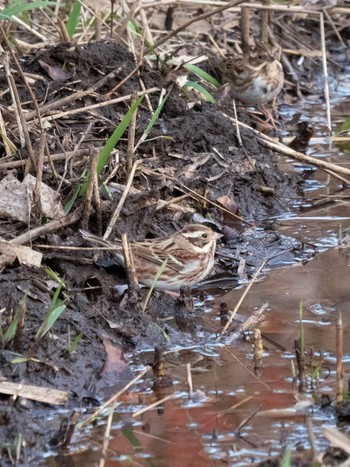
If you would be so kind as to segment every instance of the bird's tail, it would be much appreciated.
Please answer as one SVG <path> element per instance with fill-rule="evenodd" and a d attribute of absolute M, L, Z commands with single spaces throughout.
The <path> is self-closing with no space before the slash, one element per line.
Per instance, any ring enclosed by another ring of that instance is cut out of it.
<path fill-rule="evenodd" d="M 114 249 L 120 250 L 120 245 L 116 244 L 116 242 L 112 242 L 104 239 L 88 232 L 84 230 L 80 230 L 80 232 L 84 240 L 93 245 L 96 245 L 106 247 L 107 249 L 116 250 Z"/>

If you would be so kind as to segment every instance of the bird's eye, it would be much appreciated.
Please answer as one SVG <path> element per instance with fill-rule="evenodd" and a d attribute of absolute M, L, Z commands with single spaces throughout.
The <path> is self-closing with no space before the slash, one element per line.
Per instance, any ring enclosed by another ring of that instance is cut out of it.
<path fill-rule="evenodd" d="M 202 233 L 202 238 L 207 238 L 208 236 L 207 232 L 206 234 L 205 232 L 203 235 Z"/>

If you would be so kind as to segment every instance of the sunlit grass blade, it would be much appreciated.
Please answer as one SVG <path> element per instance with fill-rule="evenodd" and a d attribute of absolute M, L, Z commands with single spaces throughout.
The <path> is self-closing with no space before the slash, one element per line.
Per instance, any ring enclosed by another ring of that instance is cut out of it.
<path fill-rule="evenodd" d="M 196 90 L 203 95 L 205 99 L 209 102 L 214 103 L 216 102 L 215 98 L 202 86 L 198 83 L 190 81 L 187 81 L 183 87 L 184 88 L 192 88 Z"/>
<path fill-rule="evenodd" d="M 135 146 L 134 150 L 135 150 L 146 140 L 147 136 L 153 127 L 159 116 L 164 106 L 169 95 L 169 93 L 168 93 L 161 99 L 159 103 L 157 108 L 153 114 L 152 117 L 143 134 L 138 142 Z"/>
<path fill-rule="evenodd" d="M 291 464 L 292 459 L 291 450 L 288 446 L 285 450 L 285 451 L 282 458 L 279 463 L 279 466 L 282 467 L 289 467 L 293 464 Z"/>
<path fill-rule="evenodd" d="M 46 274 L 58 284 L 62 287 L 65 287 L 64 281 L 57 275 L 55 271 L 53 271 L 50 267 L 46 267 L 44 270 Z"/>
<path fill-rule="evenodd" d="M 19 320 L 19 311 L 16 311 L 16 312 L 13 318 L 2 339 L 3 346 L 5 345 L 13 339 L 16 334 Z"/>
<path fill-rule="evenodd" d="M 338 130 L 335 135 L 332 136 L 332 138 L 338 148 L 343 150 L 344 151 L 350 151 L 350 117 L 347 117 Z"/>
<path fill-rule="evenodd" d="M 16 146 L 15 146 L 9 138 L 4 133 L 0 132 L 0 136 L 5 144 L 7 145 L 11 153 L 11 154 L 15 154 L 17 150 Z"/>
<path fill-rule="evenodd" d="M 168 260 L 169 259 L 165 259 L 160 266 L 153 280 L 150 288 L 145 299 L 145 301 L 143 307 L 143 312 L 145 311 L 148 305 L 150 298 L 159 278 L 164 271 L 166 267 Z"/>
<path fill-rule="evenodd" d="M 74 342 L 71 342 L 70 331 L 70 326 L 68 326 L 68 350 L 69 354 L 72 354 L 74 351 L 80 340 L 82 336 L 82 332 L 81 332 L 78 334 L 77 335 L 73 341 Z"/>
<path fill-rule="evenodd" d="M 14 352 L 10 352 L 10 354 L 14 355 L 14 359 L 13 357 L 10 361 L 11 364 L 20 364 L 25 363 L 31 361 L 41 363 L 41 360 L 38 359 L 33 357 L 28 357 L 18 353 Z"/>
<path fill-rule="evenodd" d="M 72 196 L 71 197 L 64 208 L 65 215 L 66 214 L 68 214 L 71 210 L 73 206 L 75 201 L 79 195 L 80 189 L 81 189 L 81 185 L 78 185 L 75 189 Z M 86 171 L 84 171 L 83 173 L 84 177 L 86 175 Z"/>
<path fill-rule="evenodd" d="M 221 88 L 221 83 L 214 77 L 197 66 L 192 64 L 187 64 L 186 63 L 185 68 L 198 76 L 204 80 L 211 84 L 217 88 Z"/>
<path fill-rule="evenodd" d="M 48 313 L 36 334 L 35 339 L 38 340 L 42 339 L 50 330 L 56 321 L 60 316 L 66 308 L 66 304 L 59 300 L 59 295 L 62 288 L 62 283 L 56 290 L 49 306 Z"/>
<path fill-rule="evenodd" d="M 114 131 L 101 150 L 99 156 L 97 167 L 97 172 L 99 176 L 107 163 L 111 153 L 118 142 L 123 135 L 130 122 L 133 115 L 136 110 L 142 101 L 144 97 L 143 95 L 138 98 L 130 108 L 122 120 Z M 86 194 L 87 186 L 87 182 L 85 182 L 80 185 L 79 193 L 80 197 Z"/>
<path fill-rule="evenodd" d="M 335 136 L 341 135 L 345 133 L 346 134 L 348 134 L 350 131 L 350 117 L 347 117 L 343 123 L 341 125 Z"/>
<path fill-rule="evenodd" d="M 74 4 L 69 16 L 66 26 L 66 29 L 68 34 L 70 38 L 72 38 L 76 30 L 76 28 L 79 22 L 81 9 L 81 5 L 80 1 L 76 1 Z"/>
<path fill-rule="evenodd" d="M 27 3 L 23 2 L 16 2 L 8 7 L 3 9 L 0 13 L 0 21 L 11 19 L 12 16 L 15 16 L 24 12 L 39 8 L 44 8 L 50 6 L 55 6 L 57 2 L 47 1 L 36 1 L 29 3 Z"/>

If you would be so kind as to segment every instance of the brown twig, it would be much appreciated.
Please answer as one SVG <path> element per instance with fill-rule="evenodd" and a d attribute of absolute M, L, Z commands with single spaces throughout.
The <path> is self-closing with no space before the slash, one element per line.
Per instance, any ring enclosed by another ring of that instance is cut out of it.
<path fill-rule="evenodd" d="M 342 316 L 340 312 L 339 314 L 336 326 L 336 403 L 338 412 L 342 407 L 344 399 L 344 381 L 343 358 L 343 329 Z"/>
<path fill-rule="evenodd" d="M 242 337 L 242 334 L 248 331 L 257 326 L 264 320 L 265 316 L 264 314 L 270 304 L 265 303 L 242 323 L 238 326 L 234 333 L 228 335 L 225 340 L 225 344 L 228 345 L 238 339 Z"/>
<path fill-rule="evenodd" d="M 106 402 L 100 407 L 90 416 L 83 422 L 80 426 L 81 429 L 85 428 L 88 424 L 102 413 L 106 408 L 110 406 L 125 392 L 134 384 L 146 374 L 151 368 L 149 365 L 145 370 L 141 371 L 138 375 L 123 388 L 114 395 Z"/>
<path fill-rule="evenodd" d="M 135 12 L 139 5 L 140 1 L 141 0 L 134 0 L 131 5 L 131 7 L 129 11 L 125 17 L 123 19 L 115 34 L 115 38 L 116 43 L 119 43 L 122 39 L 124 33 L 127 27 L 129 22 L 133 17 Z"/>
<path fill-rule="evenodd" d="M 90 170 L 87 189 L 85 197 L 85 202 L 84 211 L 82 217 L 82 222 L 81 222 L 83 230 L 88 230 L 88 226 L 89 220 L 92 210 L 92 198 L 94 190 L 95 180 L 95 173 L 97 172 L 97 168 L 99 153 L 93 146 L 90 146 L 89 152 L 90 160 Z"/>
<path fill-rule="evenodd" d="M 71 214 L 63 217 L 59 219 L 51 221 L 44 225 L 34 228 L 15 238 L 9 242 L 21 245 L 31 241 L 43 235 L 48 233 L 53 232 L 62 227 L 73 224 L 79 220 L 81 216 L 81 209 L 78 209 Z M 2 268 L 8 264 L 8 259 L 7 255 L 0 255 L 0 268 Z"/>
<path fill-rule="evenodd" d="M 58 24 L 61 37 L 61 41 L 66 42 L 71 42 L 71 39 L 68 34 L 65 23 L 64 22 L 61 18 L 58 18 Z"/>
<path fill-rule="evenodd" d="M 135 268 L 132 252 L 130 248 L 126 233 L 123 233 L 121 239 L 122 248 L 123 252 L 124 260 L 125 270 L 127 274 L 128 282 L 130 289 L 134 288 L 138 285 L 138 281 Z"/>
<path fill-rule="evenodd" d="M 275 141 L 271 138 L 266 135 L 239 121 L 223 113 L 226 117 L 230 119 L 234 125 L 238 123 L 241 127 L 249 129 L 252 131 L 260 138 L 261 144 L 280 153 L 291 157 L 302 162 L 311 164 L 321 169 L 327 169 L 332 171 L 336 173 L 339 173 L 350 176 L 350 169 L 348 169 L 339 165 L 327 162 L 304 154 L 294 150 L 282 144 Z"/>
<path fill-rule="evenodd" d="M 36 179 L 35 186 L 33 194 L 34 195 L 35 213 L 40 220 L 42 216 L 42 207 L 41 190 L 43 170 L 44 156 L 45 149 L 46 145 L 46 134 L 43 130 L 40 135 L 39 147 L 38 151 L 37 164 Z"/>
<path fill-rule="evenodd" d="M 142 161 L 138 160 L 134 162 L 134 163 L 127 182 L 125 190 L 122 195 L 116 208 L 110 220 L 107 228 L 105 232 L 103 237 L 104 239 L 108 239 L 120 214 L 121 210 L 124 205 L 126 199 L 132 184 L 136 170 L 138 166 Z"/>
<path fill-rule="evenodd" d="M 209 17 L 226 10 L 232 7 L 243 3 L 243 0 L 236 0 L 230 2 L 223 6 L 221 6 L 203 14 L 196 16 L 175 30 L 171 32 L 161 39 L 160 39 L 147 50 L 146 51 L 146 55 L 153 51 L 161 45 L 162 45 L 170 39 L 186 29 L 191 25 L 196 22 L 206 19 Z"/>
<path fill-rule="evenodd" d="M 261 11 L 261 32 L 260 39 L 263 44 L 267 44 L 268 42 L 268 37 L 269 17 L 269 10 L 265 9 Z M 262 5 L 269 6 L 270 4 L 270 0 L 262 0 Z"/>
<path fill-rule="evenodd" d="M 261 376 L 263 365 L 263 343 L 260 329 L 254 329 L 253 335 L 254 351 L 254 371 L 257 376 Z"/>
<path fill-rule="evenodd" d="M 17 120 L 19 128 L 20 136 L 22 131 L 24 141 L 22 141 L 22 146 L 26 146 L 29 156 L 31 162 L 34 168 L 36 168 L 36 163 L 34 154 L 28 129 L 21 105 L 21 103 L 16 84 L 14 79 L 10 70 L 9 61 L 9 53 L 5 52 L 1 54 L 0 60 L 3 65 L 5 70 L 6 76 L 13 100 Z"/>
<path fill-rule="evenodd" d="M 59 153 L 52 155 L 44 157 L 44 162 L 48 162 L 52 161 L 52 162 L 65 160 L 68 157 L 84 157 L 88 155 L 88 149 L 83 149 L 78 151 L 71 151 L 66 153 Z M 0 171 L 5 170 L 18 168 L 23 167 L 27 164 L 29 159 L 22 159 L 24 160 L 0 163 Z M 97 147 L 98 150 L 103 147 Z"/>
<path fill-rule="evenodd" d="M 255 273 L 253 277 L 247 286 L 231 314 L 224 328 L 222 329 L 221 334 L 222 335 L 225 333 L 232 322 L 236 314 L 240 307 L 250 290 L 252 286 L 256 281 L 258 276 L 262 270 L 266 263 L 266 260 L 261 263 L 261 264 Z"/>
<path fill-rule="evenodd" d="M 247 7 L 242 7 L 241 12 L 240 22 L 241 34 L 241 45 L 242 51 L 245 55 L 249 52 L 250 48 L 250 9 Z"/>
<path fill-rule="evenodd" d="M 134 152 L 135 140 L 136 123 L 137 115 L 137 109 L 136 109 L 132 116 L 129 126 L 128 135 L 128 145 L 127 149 L 126 168 L 127 175 L 129 176 L 132 169 Z M 134 93 L 131 102 L 131 107 L 134 105 L 137 99 L 138 95 L 137 93 Z"/>

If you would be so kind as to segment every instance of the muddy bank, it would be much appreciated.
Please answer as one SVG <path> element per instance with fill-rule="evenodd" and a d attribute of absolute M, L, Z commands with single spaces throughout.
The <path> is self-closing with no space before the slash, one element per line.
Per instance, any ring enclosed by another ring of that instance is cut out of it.
<path fill-rule="evenodd" d="M 42 177 L 44 183 L 60 194 L 62 205 L 66 206 L 72 200 L 78 184 L 91 166 L 91 147 L 100 149 L 129 109 L 133 92 L 150 90 L 138 108 L 135 140 L 139 142 L 159 102 L 161 88 L 166 90 L 167 100 L 146 141 L 139 145 L 133 159 L 141 160 L 111 238 L 117 237 L 126 232 L 130 241 L 169 235 L 190 222 L 205 222 L 225 234 L 218 250 L 214 274 L 236 281 L 239 264 L 241 277 L 250 277 L 264 259 L 271 258 L 266 266 L 273 266 L 287 257 L 306 254 L 300 243 L 275 233 L 269 218 L 296 206 L 302 197 L 298 185 L 302 178 L 279 171 L 275 155 L 264 147 L 249 129 L 240 129 L 241 145 L 235 127 L 230 118 L 234 116 L 229 93 L 220 105 L 207 103 L 193 91 L 184 93 L 171 76 L 172 69 L 151 68 L 146 62 L 138 70 L 133 56 L 126 48 L 111 41 L 92 42 L 81 45 L 64 43 L 17 55 L 27 82 L 11 57 L 10 66 L 22 106 L 34 155 L 40 154 L 40 137 L 44 130 L 46 136 Z M 121 198 L 127 182 L 126 159 L 129 135 L 125 132 L 102 171 L 99 183 L 102 203 L 95 203 L 85 217 L 88 202 L 84 196 L 77 196 L 70 209 L 78 215 L 74 222 L 34 238 L 33 248 L 43 253 L 43 268 L 35 269 L 14 262 L 6 264 L 0 277 L 0 289 L 3 330 L 7 329 L 15 312 L 22 306 L 24 319 L 21 330 L 8 342 L 3 340 L 2 375 L 6 380 L 67 391 L 68 400 L 64 409 L 84 411 L 97 405 L 113 390 L 129 381 L 133 374 L 123 360 L 122 351 L 135 352 L 171 342 L 174 346 L 194 341 L 207 330 L 186 291 L 179 300 L 162 293 L 153 294 L 145 313 L 142 309 L 147 290 L 121 293 L 114 286 L 127 283 L 124 272 L 115 265 L 105 267 L 107 259 L 94 261 L 90 252 L 62 250 L 58 247 L 85 247 L 78 229 L 84 227 L 95 233 L 104 232 L 114 210 Z M 42 451 L 55 450 L 65 435 L 57 432 L 66 415 L 52 407 L 20 397 L 14 401 L 4 395 L 0 401 L 2 414 L 1 444 L 11 443 L 18 432 L 25 440 L 24 458 L 32 462 Z M 2 109 L 8 133 L 21 148 L 0 163 L 2 179 L 11 172 L 21 182 L 27 172 L 36 173 L 28 146 L 20 144 L 22 138 L 11 107 L 13 103 L 5 73 L 0 69 Z M 47 313 L 57 285 L 47 271 L 49 266 L 64 282 L 59 298 L 65 305 L 65 309 L 48 334 L 38 341 L 35 336 Z M 0 226 L 0 236 L 11 240 L 29 229 L 28 224 L 7 218 Z M 30 217 L 30 230 L 48 221 L 34 209 Z M 246 109 L 239 107 L 239 120 L 251 122 Z M 40 108 L 41 124 L 38 120 L 29 85 Z M 208 284 L 194 291 L 195 296 L 202 297 L 209 288 Z M 221 89 L 211 91 L 219 101 Z M 72 342 L 77 338 L 77 344 L 72 352 Z M 119 102 L 108 101 L 129 96 Z M 43 419 L 50 419 L 49 428 Z"/>

